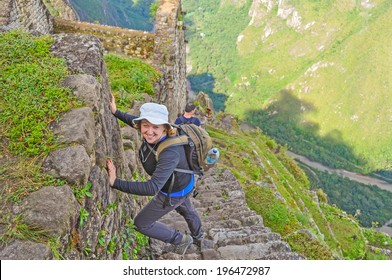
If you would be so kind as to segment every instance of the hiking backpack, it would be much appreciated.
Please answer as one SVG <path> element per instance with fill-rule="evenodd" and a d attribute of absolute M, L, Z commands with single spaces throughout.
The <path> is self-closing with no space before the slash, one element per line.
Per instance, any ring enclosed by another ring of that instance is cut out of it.
<path fill-rule="evenodd" d="M 156 160 L 158 161 L 159 154 L 166 148 L 173 145 L 183 145 L 185 150 L 186 156 L 190 169 L 191 170 L 175 168 L 174 171 L 188 173 L 196 175 L 194 184 L 193 197 L 198 196 L 198 191 L 196 188 L 197 181 L 202 177 L 204 171 L 213 166 L 206 163 L 207 152 L 212 148 L 212 141 L 207 131 L 199 126 L 192 124 L 182 124 L 180 125 L 172 125 L 178 130 L 175 136 L 171 136 L 159 145 L 156 154 Z M 165 199 L 163 203 L 163 209 L 168 205 L 172 206 L 170 196 L 174 181 L 174 174 Z"/>
<path fill-rule="evenodd" d="M 211 138 L 206 130 L 194 124 L 183 124 L 179 125 L 172 125 L 177 128 L 177 134 L 174 136 L 169 136 L 169 138 L 161 143 L 157 149 L 156 158 L 158 161 L 159 154 L 166 148 L 173 145 L 184 145 L 187 160 L 191 170 L 177 169 L 176 167 L 175 171 L 195 174 L 201 177 L 203 175 L 203 171 L 206 171 L 210 166 L 206 162 L 206 157 L 208 152 L 212 147 L 212 142 Z"/>

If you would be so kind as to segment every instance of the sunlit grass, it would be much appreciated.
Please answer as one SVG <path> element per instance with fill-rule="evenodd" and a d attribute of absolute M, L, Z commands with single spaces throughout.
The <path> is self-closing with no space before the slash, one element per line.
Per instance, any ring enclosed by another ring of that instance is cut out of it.
<path fill-rule="evenodd" d="M 118 103 L 118 108 L 123 111 L 127 111 L 131 106 L 134 100 L 142 100 L 145 93 L 146 94 L 153 95 L 155 91 L 154 84 L 161 76 L 158 71 L 148 64 L 136 58 L 130 58 L 113 54 L 108 54 L 104 56 L 107 67 L 109 80 L 112 91 L 116 99 L 116 103 Z"/>

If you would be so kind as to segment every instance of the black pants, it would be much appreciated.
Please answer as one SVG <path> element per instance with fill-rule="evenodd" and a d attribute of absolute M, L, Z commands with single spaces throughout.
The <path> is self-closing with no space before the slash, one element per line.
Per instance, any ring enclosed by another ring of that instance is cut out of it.
<path fill-rule="evenodd" d="M 166 197 L 165 195 L 159 192 L 139 213 L 134 220 L 134 224 L 138 231 L 149 237 L 157 239 L 167 243 L 177 245 L 181 242 L 183 235 L 178 230 L 171 228 L 165 224 L 157 221 L 162 217 L 174 209 L 182 216 L 183 216 L 187 223 L 192 236 L 198 236 L 202 230 L 200 217 L 195 208 L 191 200 L 192 192 L 183 197 L 171 197 L 171 205 L 167 205 L 164 209 L 163 204 Z"/>

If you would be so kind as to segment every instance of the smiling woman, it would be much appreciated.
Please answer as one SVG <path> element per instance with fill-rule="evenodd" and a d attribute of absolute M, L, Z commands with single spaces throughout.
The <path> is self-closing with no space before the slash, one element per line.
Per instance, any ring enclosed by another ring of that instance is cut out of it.
<path fill-rule="evenodd" d="M 165 105 L 154 103 L 146 103 L 141 106 L 139 117 L 118 111 L 113 95 L 110 104 L 110 110 L 114 116 L 139 131 L 142 137 L 143 141 L 139 151 L 139 157 L 145 170 L 151 177 L 145 182 L 132 182 L 118 179 L 116 175 L 116 168 L 112 161 L 108 160 L 107 164 L 110 187 L 124 192 L 144 196 L 154 196 L 152 200 L 145 206 L 135 218 L 134 223 L 138 231 L 150 237 L 175 245 L 174 251 L 183 256 L 194 240 L 200 240 L 204 235 L 200 217 L 192 203 L 191 196 L 195 180 L 186 157 L 185 150 L 182 145 L 172 145 L 162 151 L 157 160 L 156 155 L 159 145 L 165 141 L 171 133 L 172 128 L 168 120 L 168 111 Z M 183 233 L 157 220 L 172 211 L 176 210 L 187 222 L 191 234 Z"/>

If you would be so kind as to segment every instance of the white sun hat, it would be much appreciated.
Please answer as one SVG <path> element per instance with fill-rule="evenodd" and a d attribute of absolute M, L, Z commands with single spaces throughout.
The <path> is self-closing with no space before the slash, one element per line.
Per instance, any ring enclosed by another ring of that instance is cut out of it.
<path fill-rule="evenodd" d="M 170 125 L 168 121 L 168 111 L 166 106 L 161 104 L 153 103 L 144 103 L 140 108 L 140 115 L 138 118 L 132 119 L 134 123 L 138 121 L 140 121 L 144 119 L 151 123 L 155 125 L 167 124 Z"/>

